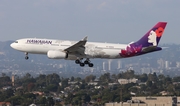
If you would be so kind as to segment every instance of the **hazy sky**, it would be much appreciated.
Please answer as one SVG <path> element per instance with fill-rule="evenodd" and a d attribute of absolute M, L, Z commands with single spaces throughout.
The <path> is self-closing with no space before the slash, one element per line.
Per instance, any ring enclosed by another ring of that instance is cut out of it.
<path fill-rule="evenodd" d="M 0 41 L 13 40 L 29 37 L 46 38 L 60 39 L 69 40 L 79 40 L 88 35 L 88 40 L 91 41 L 111 42 L 118 43 L 127 43 L 138 40 L 142 36 L 159 21 L 164 21 L 168 22 L 166 29 L 161 40 L 160 44 L 167 43 L 175 43 L 180 44 L 180 0 L 0 0 Z"/>

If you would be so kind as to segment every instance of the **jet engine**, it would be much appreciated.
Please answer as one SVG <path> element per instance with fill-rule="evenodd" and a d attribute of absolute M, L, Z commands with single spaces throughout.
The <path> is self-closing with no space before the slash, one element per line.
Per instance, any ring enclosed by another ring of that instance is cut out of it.
<path fill-rule="evenodd" d="M 57 50 L 51 50 L 47 52 L 47 54 L 48 58 L 53 59 L 64 59 L 68 58 L 68 54 L 64 52 Z"/>

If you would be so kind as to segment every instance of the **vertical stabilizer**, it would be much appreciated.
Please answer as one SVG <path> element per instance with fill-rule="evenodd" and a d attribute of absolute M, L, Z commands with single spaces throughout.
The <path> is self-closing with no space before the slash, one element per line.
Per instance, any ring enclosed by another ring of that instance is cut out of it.
<path fill-rule="evenodd" d="M 148 31 L 140 40 L 135 43 L 142 45 L 144 47 L 153 46 L 157 46 L 158 45 L 164 31 L 166 26 L 167 22 L 158 22 L 155 26 Z"/>
<path fill-rule="evenodd" d="M 143 37 L 136 42 L 132 43 L 129 44 L 126 48 L 127 49 L 121 50 L 120 56 L 125 57 L 129 57 L 143 54 L 147 53 L 161 50 L 163 48 L 157 47 L 164 31 L 166 26 L 167 22 L 158 22 L 155 26 L 148 31 Z"/>

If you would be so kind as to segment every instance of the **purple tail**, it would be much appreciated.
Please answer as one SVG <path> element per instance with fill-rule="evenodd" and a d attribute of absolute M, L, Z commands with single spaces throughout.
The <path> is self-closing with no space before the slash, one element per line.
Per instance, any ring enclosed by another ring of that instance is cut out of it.
<path fill-rule="evenodd" d="M 136 44 L 141 45 L 143 46 L 141 47 L 156 46 L 157 46 L 165 29 L 167 22 L 158 22 L 155 26 L 146 33 L 140 40 L 136 42 Z"/>
<path fill-rule="evenodd" d="M 155 26 L 146 33 L 141 39 L 136 42 L 129 44 L 126 49 L 122 50 L 121 49 L 120 56 L 125 57 L 130 57 L 144 54 L 156 51 L 162 50 L 162 48 L 161 47 L 157 47 L 161 38 L 162 35 L 165 29 L 167 22 L 158 22 Z"/>

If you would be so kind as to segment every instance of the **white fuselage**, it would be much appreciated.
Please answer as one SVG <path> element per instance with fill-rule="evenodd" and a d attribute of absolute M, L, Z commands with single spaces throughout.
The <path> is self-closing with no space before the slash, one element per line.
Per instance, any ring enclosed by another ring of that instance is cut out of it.
<path fill-rule="evenodd" d="M 79 41 L 60 40 L 48 39 L 29 38 L 24 38 L 26 39 L 20 39 L 11 44 L 11 47 L 17 50 L 24 52 L 36 54 L 43 54 L 47 55 L 47 52 L 51 50 L 57 50 L 62 51 L 67 48 L 73 45 Z M 125 49 L 127 46 L 127 44 L 120 44 L 106 43 L 90 42 L 86 42 L 85 47 L 84 55 L 80 55 L 75 53 L 70 53 L 68 58 L 65 59 L 76 60 L 78 56 L 78 58 L 108 58 L 110 59 L 121 58 L 120 53 L 121 53 L 121 49 Z"/>

